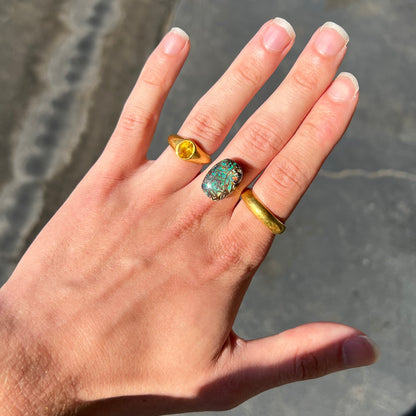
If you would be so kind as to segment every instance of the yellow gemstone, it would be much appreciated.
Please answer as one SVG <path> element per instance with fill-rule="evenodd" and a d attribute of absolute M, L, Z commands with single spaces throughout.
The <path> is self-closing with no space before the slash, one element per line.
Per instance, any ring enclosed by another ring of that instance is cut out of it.
<path fill-rule="evenodd" d="M 195 153 L 196 149 L 195 145 L 192 141 L 188 140 L 183 140 L 183 141 L 179 143 L 176 147 L 176 153 L 180 159 L 187 160 L 191 158 Z"/>

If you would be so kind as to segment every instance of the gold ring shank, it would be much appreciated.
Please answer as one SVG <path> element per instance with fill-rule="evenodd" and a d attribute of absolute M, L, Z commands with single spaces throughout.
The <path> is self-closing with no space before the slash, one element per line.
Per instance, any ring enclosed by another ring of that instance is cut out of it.
<path fill-rule="evenodd" d="M 279 220 L 276 216 L 261 203 L 253 193 L 251 189 L 246 189 L 241 195 L 242 200 L 244 201 L 246 205 L 249 209 L 264 225 L 268 227 L 270 231 L 274 234 L 280 234 L 284 232 L 286 228 L 285 224 Z"/>
<path fill-rule="evenodd" d="M 198 146 L 193 140 L 177 135 L 170 135 L 168 138 L 169 145 L 175 150 L 175 152 L 179 159 L 187 161 L 194 163 L 203 164 L 207 164 L 211 162 L 211 157 Z"/>

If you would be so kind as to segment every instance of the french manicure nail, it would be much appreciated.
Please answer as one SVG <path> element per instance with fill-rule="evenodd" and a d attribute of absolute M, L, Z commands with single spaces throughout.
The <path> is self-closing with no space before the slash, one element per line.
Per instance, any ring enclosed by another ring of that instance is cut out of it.
<path fill-rule="evenodd" d="M 321 28 L 318 33 L 315 43 L 317 49 L 322 55 L 333 56 L 337 54 L 347 45 L 349 41 L 349 37 L 346 31 L 342 27 L 335 23 L 331 22 L 326 22 Z"/>
<path fill-rule="evenodd" d="M 163 49 L 164 52 L 169 55 L 175 55 L 179 53 L 184 47 L 189 40 L 189 37 L 186 32 L 181 29 L 177 27 L 173 27 L 165 36 L 162 43 Z"/>
<path fill-rule="evenodd" d="M 361 335 L 346 340 L 343 345 L 343 358 L 344 364 L 346 368 L 350 368 L 362 366 L 369 365 L 377 361 L 380 355 L 379 350 L 375 342 L 368 337 L 363 335 Z"/>
<path fill-rule="evenodd" d="M 331 85 L 328 90 L 328 94 L 330 98 L 334 101 L 339 102 L 345 101 L 350 99 L 357 95 L 359 90 L 359 86 L 358 82 L 356 78 L 353 74 L 346 72 L 341 72 Z"/>
<path fill-rule="evenodd" d="M 278 52 L 282 52 L 290 43 L 295 37 L 295 32 L 292 26 L 284 19 L 278 17 L 273 20 L 269 25 L 264 35 L 263 40 L 264 46 L 269 50 Z"/>

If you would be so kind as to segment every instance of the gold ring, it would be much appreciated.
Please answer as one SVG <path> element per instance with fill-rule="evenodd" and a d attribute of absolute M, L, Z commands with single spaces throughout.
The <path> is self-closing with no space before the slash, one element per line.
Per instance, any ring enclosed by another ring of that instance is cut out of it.
<path fill-rule="evenodd" d="M 286 227 L 284 223 L 279 220 L 274 214 L 261 203 L 253 193 L 251 189 L 248 188 L 242 192 L 241 197 L 249 209 L 264 225 L 268 227 L 270 231 L 274 234 L 280 234 L 284 232 Z"/>
<path fill-rule="evenodd" d="M 167 138 L 170 145 L 175 151 L 177 156 L 182 160 L 200 164 L 207 164 L 211 162 L 211 157 L 205 152 L 191 139 L 182 137 L 178 135 L 171 135 Z"/>

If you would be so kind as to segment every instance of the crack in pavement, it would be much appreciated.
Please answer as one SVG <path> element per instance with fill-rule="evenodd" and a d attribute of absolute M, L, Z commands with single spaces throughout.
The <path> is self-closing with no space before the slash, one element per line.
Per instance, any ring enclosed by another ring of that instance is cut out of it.
<path fill-rule="evenodd" d="M 416 182 L 416 174 L 411 173 L 392 169 L 382 169 L 374 171 L 368 171 L 361 169 L 346 169 L 341 171 L 335 172 L 334 171 L 322 170 L 319 172 L 319 176 L 332 179 L 341 179 L 353 177 L 360 177 L 368 179 L 373 179 L 390 178 L 406 180 L 413 182 Z"/>

